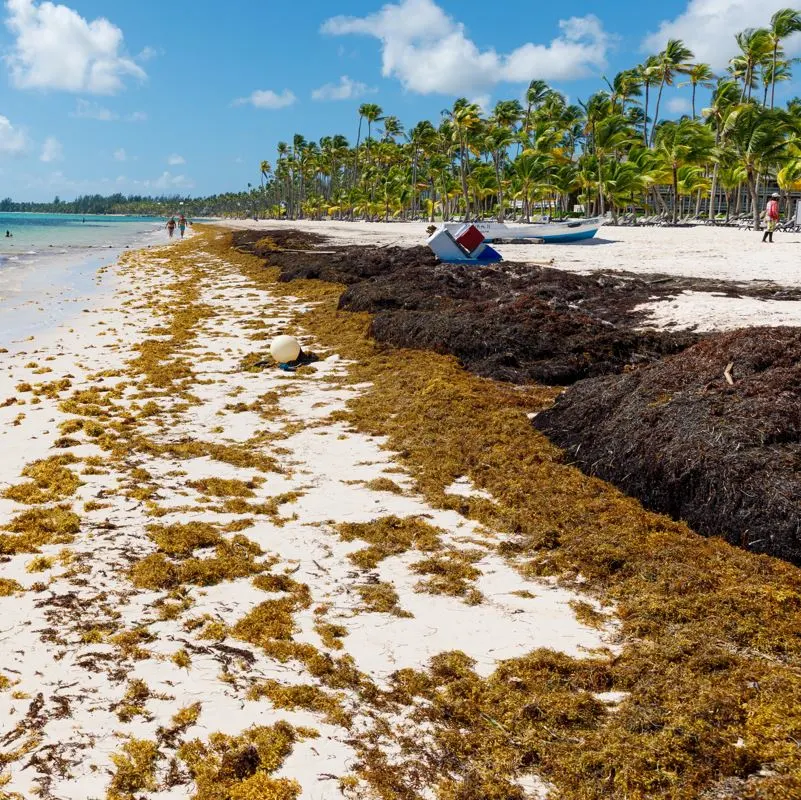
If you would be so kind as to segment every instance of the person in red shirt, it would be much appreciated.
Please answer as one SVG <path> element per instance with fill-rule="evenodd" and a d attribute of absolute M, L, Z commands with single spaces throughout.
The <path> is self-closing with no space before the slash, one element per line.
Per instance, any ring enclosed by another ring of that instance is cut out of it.
<path fill-rule="evenodd" d="M 779 218 L 779 193 L 773 193 L 767 204 L 765 213 L 766 221 L 766 228 L 762 242 L 768 242 L 773 243 L 773 234 L 776 228 Z"/>

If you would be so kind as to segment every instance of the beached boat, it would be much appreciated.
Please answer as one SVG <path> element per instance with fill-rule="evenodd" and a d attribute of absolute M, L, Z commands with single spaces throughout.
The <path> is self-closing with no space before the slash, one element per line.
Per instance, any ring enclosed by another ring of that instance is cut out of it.
<path fill-rule="evenodd" d="M 476 222 L 471 223 L 484 235 L 485 241 L 490 242 L 501 240 L 541 240 L 545 243 L 558 243 L 573 242 L 593 238 L 604 222 L 602 217 L 582 219 L 576 219 L 565 222 L 516 223 Z M 454 236 L 465 224 L 461 222 L 447 222 L 442 226 Z"/>

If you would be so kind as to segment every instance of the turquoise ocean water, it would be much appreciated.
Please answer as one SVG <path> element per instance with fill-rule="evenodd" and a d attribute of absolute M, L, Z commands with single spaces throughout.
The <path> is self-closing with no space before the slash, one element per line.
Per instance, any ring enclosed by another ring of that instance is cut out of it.
<path fill-rule="evenodd" d="M 64 253 L 80 251 L 85 252 L 99 248 L 122 247 L 136 243 L 146 234 L 163 230 L 164 221 L 152 218 L 138 217 L 12 213 L 0 213 L 0 255 L 5 263 L 13 256 L 19 257 L 53 255 L 47 251 L 57 249 Z M 6 237 L 6 230 L 11 233 L 13 237 Z"/>
<path fill-rule="evenodd" d="M 154 218 L 113 216 L 0 213 L 0 347 L 8 347 L 12 342 L 54 326 L 81 310 L 79 304 L 99 292 L 96 277 L 98 268 L 114 262 L 123 250 L 164 244 L 168 241 L 164 220 Z M 7 238 L 6 230 L 13 235 Z"/>

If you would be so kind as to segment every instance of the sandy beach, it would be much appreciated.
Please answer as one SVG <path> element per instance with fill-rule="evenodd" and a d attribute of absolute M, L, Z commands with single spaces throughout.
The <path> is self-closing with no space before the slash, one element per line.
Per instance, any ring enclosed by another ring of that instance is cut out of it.
<path fill-rule="evenodd" d="M 0 486 L 26 485 L 25 465 L 46 462 L 74 477 L 77 487 L 62 488 L 41 477 L 41 507 L 75 515 L 75 526 L 33 534 L 40 544 L 6 542 L 2 570 L 3 691 L 0 695 L 6 786 L 9 796 L 73 798 L 123 796 L 120 764 L 134 759 L 130 741 L 161 741 L 149 798 L 193 797 L 191 780 L 169 788 L 168 767 L 182 741 L 282 722 L 317 729 L 318 735 L 299 740 L 276 776 L 299 781 L 305 798 L 336 797 L 357 756 L 350 742 L 355 730 L 371 728 L 372 716 L 349 691 L 331 693 L 332 713 L 282 710 L 264 700 L 247 702 L 253 687 L 271 679 L 291 688 L 313 680 L 304 666 L 269 658 L 251 643 L 230 639 L 228 631 L 276 592 L 255 586 L 248 573 L 307 587 L 312 603 L 300 604 L 292 620 L 293 642 L 347 657 L 379 687 L 397 669 L 422 669 L 434 655 L 459 649 L 475 661 L 477 673 L 488 676 L 499 662 L 541 646 L 573 657 L 614 644 L 615 623 L 597 629 L 577 620 L 570 603 L 596 601 L 560 587 L 551 579 L 525 579 L 495 553 L 496 534 L 455 512 L 436 509 L 423 499 L 382 438 L 358 433 L 335 417 L 361 389 L 346 382 L 346 362 L 305 335 L 303 345 L 322 357 L 306 374 L 242 370 L 243 361 L 260 342 L 285 329 L 300 304 L 250 287 L 234 266 L 204 254 L 191 268 L 203 283 L 194 301 L 208 311 L 175 356 L 191 364 L 194 385 L 191 400 L 170 383 L 130 371 L 143 340 L 165 338 L 170 321 L 159 305 L 168 251 L 131 255 L 119 269 L 117 292 L 107 292 L 61 328 L 29 340 L 2 356 L 0 441 L 4 454 Z M 437 551 L 468 554 L 476 574 L 469 587 L 482 602 L 471 606 L 464 597 L 421 591 L 414 566 L 422 554 L 412 546 L 382 560 L 367 575 L 351 558 L 365 543 L 338 537 L 338 526 L 389 517 L 420 520 L 441 533 Z M 243 570 L 165 594 L 144 579 L 132 583 L 131 567 L 157 551 L 148 529 L 153 526 L 206 525 L 224 547 L 243 532 L 254 551 Z M 32 504 L 7 498 L 0 501 L 0 520 L 15 529 Z M 396 596 L 388 611 L 371 610 L 368 586 L 392 588 Z M 211 454 L 185 458 L 169 448 L 197 441 Z M 450 487 L 454 497 L 469 497 L 477 490 L 464 478 Z M 347 728 L 330 723 L 339 714 L 353 717 Z M 144 450 L 130 444 L 136 437 L 148 437 Z M 99 415 L 99 427 L 79 426 Z"/>
<path fill-rule="evenodd" d="M 336 292 L 264 279 L 262 263 L 224 248 L 225 234 L 208 232 L 171 247 L 128 254 L 100 281 L 107 287 L 64 325 L 0 353 L 0 523 L 3 527 L 0 611 L 4 657 L 0 672 L 0 776 L 5 797 L 94 798 L 370 798 L 396 784 L 421 799 L 480 778 L 499 784 L 508 798 L 547 798 L 553 786 L 580 790 L 566 765 L 613 742 L 627 742 L 613 759 L 657 745 L 632 742 L 629 727 L 644 697 L 685 691 L 698 674 L 673 665 L 659 633 L 669 603 L 675 620 L 694 618 L 689 607 L 737 607 L 744 576 L 752 574 L 759 557 L 699 537 L 560 462 L 557 451 L 527 423 L 554 393 L 495 385 L 467 375 L 448 357 L 371 349 L 361 315 L 334 316 Z M 292 373 L 263 362 L 270 338 L 288 330 L 318 359 Z M 345 241 L 418 241 L 416 227 L 310 225 Z M 758 567 L 767 597 L 785 597 L 795 577 L 793 567 L 765 559 Z M 700 649 L 729 623 L 711 619 L 674 629 L 675 640 Z M 541 251 L 562 266 L 590 270 L 593 254 L 624 250 L 599 246 Z M 770 600 L 736 614 L 776 615 L 753 624 L 778 632 L 791 623 L 779 604 Z M 739 234 L 704 232 L 698 245 L 708 248 L 695 266 L 713 275 L 712 250 Z M 740 721 L 727 723 L 723 753 L 756 732 Z M 694 573 L 676 577 L 670 564 L 703 573 L 707 584 L 688 595 L 672 585 L 696 585 Z M 773 267 L 772 280 L 791 273 L 789 244 Z M 786 679 L 783 665 L 759 661 L 771 681 Z M 622 237 L 665 236 L 663 231 L 620 231 Z M 540 762 L 518 757 L 529 745 L 543 754 Z M 405 400 L 387 393 L 395 380 L 406 386 Z M 404 414 L 420 414 L 420 438 Z M 555 540 L 565 553 L 546 566 Z M 640 261 L 658 260 L 652 242 Z M 634 254 L 615 267 L 635 270 Z M 768 758 L 753 741 L 754 760 Z M 526 446 L 512 458 L 504 448 Z"/>

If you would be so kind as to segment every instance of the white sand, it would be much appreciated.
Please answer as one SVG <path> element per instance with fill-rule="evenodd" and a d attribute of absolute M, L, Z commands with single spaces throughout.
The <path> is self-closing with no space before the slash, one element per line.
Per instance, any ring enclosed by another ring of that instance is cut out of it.
<path fill-rule="evenodd" d="M 734 281 L 753 286 L 763 282 L 773 282 L 782 286 L 801 287 L 801 234 L 776 232 L 774 244 L 762 244 L 760 233 L 729 228 L 702 226 L 685 228 L 604 226 L 594 239 L 574 244 L 531 245 L 527 244 L 498 245 L 497 249 L 506 260 L 546 264 L 561 269 L 583 273 L 618 270 L 640 274 L 663 274 Z M 704 331 L 723 330 L 756 325 L 801 325 L 801 303 L 793 301 L 761 301 L 688 293 L 675 303 L 668 300 L 652 306 L 653 315 L 648 322 L 648 327 L 697 328 Z M 296 227 L 329 236 L 339 244 L 364 244 L 413 246 L 425 243 L 427 223 L 278 222 L 226 221 L 232 227 L 253 228 Z"/>
<path fill-rule="evenodd" d="M 203 381 L 192 389 L 200 402 L 181 409 L 175 421 L 156 415 L 145 430 L 157 441 L 191 439 L 227 444 L 246 441 L 262 432 L 287 430 L 288 437 L 263 446 L 284 465 L 284 473 L 265 473 L 254 503 L 294 490 L 301 497 L 280 507 L 281 525 L 263 516 L 244 534 L 278 559 L 271 571 L 309 585 L 314 604 L 295 613 L 296 639 L 326 649 L 314 628 L 316 606 L 327 605 L 326 621 L 345 626 L 344 651 L 380 686 L 399 667 L 424 668 L 433 655 L 458 648 L 476 660 L 477 672 L 490 675 L 498 662 L 542 646 L 580 657 L 589 650 L 612 645 L 617 632 L 613 620 L 604 632 L 579 624 L 569 603 L 580 597 L 548 580 L 525 580 L 482 542 L 498 538 L 455 512 L 436 510 L 408 488 L 411 483 L 381 439 L 361 434 L 328 417 L 364 388 L 336 382 L 347 366 L 335 353 L 326 353 L 312 375 L 302 377 L 272 369 L 252 373 L 239 370 L 242 357 L 265 344 L 252 341 L 250 323 L 266 322 L 268 334 L 281 332 L 294 303 L 246 287 L 233 268 L 211 261 L 202 299 L 218 313 L 202 325 L 188 351 Z M 186 461 L 137 453 L 131 463 L 116 465 L 106 475 L 84 475 L 76 497 L 67 501 L 81 517 L 81 531 L 67 550 L 73 567 L 59 561 L 41 573 L 26 570 L 34 555 L 14 555 L 0 565 L 0 576 L 14 579 L 31 591 L 0 598 L 0 672 L 14 683 L 0 694 L 0 752 L 10 757 L 3 789 L 29 799 L 45 789 L 60 800 L 104 798 L 113 770 L 111 758 L 130 736 L 152 740 L 177 710 L 200 701 L 202 714 L 181 739 L 206 738 L 216 730 L 236 735 L 252 724 L 265 725 L 281 720 L 318 729 L 320 738 L 299 743 L 278 774 L 299 780 L 305 798 L 340 798 L 337 781 L 354 766 L 353 732 L 325 722 L 318 713 L 275 710 L 268 700 L 247 701 L 247 687 L 257 679 L 273 678 L 289 685 L 316 682 L 300 663 L 273 661 L 256 647 L 230 637 L 223 641 L 248 657 L 233 657 L 219 644 L 183 627 L 187 618 L 205 615 L 231 626 L 268 597 L 245 579 L 189 589 L 192 606 L 176 619 L 161 620 L 154 604 L 165 593 L 135 588 L 126 575 L 130 563 L 155 551 L 144 527 L 154 521 L 143 504 L 118 488 L 136 466 L 152 474 L 161 506 L 186 506 L 158 520 L 162 524 L 195 520 L 230 522 L 239 515 L 216 513 L 187 482 L 209 476 L 249 480 L 255 473 L 204 457 Z M 69 418 L 52 398 L 35 405 L 17 385 L 73 376 L 69 391 L 116 383 L 121 377 L 90 378 L 96 371 L 123 368 L 155 322 L 144 304 L 144 293 L 163 285 L 158 259 L 152 255 L 122 274 L 117 290 L 66 325 L 0 356 L 0 397 L 25 401 L 0 408 L 0 488 L 21 481 L 20 471 L 30 461 L 66 451 L 52 449 L 61 422 Z M 419 515 L 444 530 L 449 548 L 485 551 L 476 565 L 482 573 L 476 584 L 486 600 L 468 607 L 460 598 L 420 593 L 411 564 L 423 556 L 415 551 L 387 559 L 368 575 L 346 558 L 365 544 L 340 540 L 333 527 L 335 523 L 365 521 L 388 515 Z M 118 631 L 144 626 L 150 636 L 143 659 L 123 658 L 109 641 L 85 641 L 80 633 L 106 625 Z M 373 578 L 392 584 L 408 617 L 362 611 L 357 586 Z M 131 678 L 143 679 L 153 694 L 143 702 L 147 714 L 124 723 L 115 712 Z M 279 393 L 281 414 L 268 421 L 253 411 L 236 411 L 232 403 L 250 404 L 270 390 Z M 137 798 L 190 798 L 192 782 L 161 791 L 137 791 Z M 355 715 L 356 730 L 368 730 L 372 722 L 355 698 L 345 692 L 342 703 Z M 369 490 L 363 482 L 386 477 L 408 490 L 401 494 Z M 549 787 L 535 776 L 520 776 L 530 798 L 544 797 Z M 25 508 L 5 499 L 0 502 L 0 526 Z M 80 457 L 104 453 L 88 440 L 70 451 Z M 174 748 L 163 744 L 158 778 L 161 783 Z M 179 667 L 169 658 L 182 648 L 191 653 L 191 666 Z M 43 555 L 58 557 L 64 546 L 42 546 Z M 109 507 L 85 512 L 83 503 L 100 500 Z M 452 490 L 469 495 L 476 489 L 460 480 Z M 133 386 L 118 403 L 130 409 Z M 399 729 L 413 723 L 390 720 Z"/>

